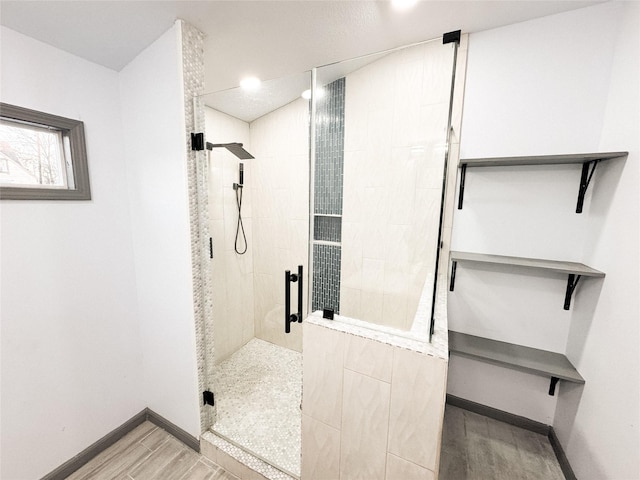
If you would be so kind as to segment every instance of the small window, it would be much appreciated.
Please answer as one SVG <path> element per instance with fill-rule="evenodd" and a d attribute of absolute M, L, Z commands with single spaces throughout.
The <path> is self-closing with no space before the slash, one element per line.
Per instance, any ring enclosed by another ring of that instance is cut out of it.
<path fill-rule="evenodd" d="M 0 199 L 12 199 L 91 200 L 83 122 L 6 104 L 0 102 Z"/>

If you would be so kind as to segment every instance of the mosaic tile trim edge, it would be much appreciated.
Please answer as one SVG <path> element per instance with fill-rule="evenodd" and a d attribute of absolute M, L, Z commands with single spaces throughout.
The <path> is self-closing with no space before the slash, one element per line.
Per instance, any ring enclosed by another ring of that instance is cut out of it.
<path fill-rule="evenodd" d="M 228 455 L 247 467 L 262 475 L 269 480 L 298 480 L 297 478 L 289 475 L 277 469 L 269 464 L 249 453 L 236 446 L 219 436 L 210 431 L 206 431 L 201 437 L 201 442 L 207 442 L 222 452 Z"/>
<path fill-rule="evenodd" d="M 204 93 L 204 34 L 183 20 L 178 20 L 181 30 L 181 42 L 185 121 L 185 146 L 187 154 L 188 189 L 191 243 L 193 298 L 198 378 L 198 399 L 211 383 L 212 373 L 209 366 L 208 358 L 213 358 L 213 342 L 207 342 L 206 338 L 211 338 L 212 327 L 205 319 L 210 319 L 213 308 L 211 297 L 208 293 L 211 287 L 211 279 L 209 270 L 206 265 L 204 240 L 208 238 L 208 197 L 206 169 L 202 168 L 204 154 L 191 150 L 191 133 L 195 130 L 204 132 L 204 104 L 202 99 L 193 99 Z M 200 428 L 203 433 L 215 422 L 215 409 L 207 405 L 200 405 Z"/>

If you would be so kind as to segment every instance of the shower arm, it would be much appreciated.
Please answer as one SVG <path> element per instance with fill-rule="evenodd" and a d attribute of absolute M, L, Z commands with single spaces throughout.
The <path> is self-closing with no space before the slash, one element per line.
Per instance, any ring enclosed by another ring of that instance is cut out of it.
<path fill-rule="evenodd" d="M 200 132 L 199 133 L 191 132 L 191 149 L 195 151 L 205 150 L 203 149 L 212 150 L 215 148 L 225 148 L 228 150 L 241 160 L 250 159 L 254 159 L 255 157 L 245 150 L 242 143 L 237 142 L 222 144 L 214 144 L 204 141 L 204 133 Z"/>
<path fill-rule="evenodd" d="M 213 150 L 213 148 L 225 148 L 235 155 L 237 157 L 242 160 L 249 159 L 254 159 L 255 157 L 245 150 L 242 143 L 236 142 L 221 144 L 213 144 L 209 142 L 206 142 L 206 146 L 207 150 Z"/>

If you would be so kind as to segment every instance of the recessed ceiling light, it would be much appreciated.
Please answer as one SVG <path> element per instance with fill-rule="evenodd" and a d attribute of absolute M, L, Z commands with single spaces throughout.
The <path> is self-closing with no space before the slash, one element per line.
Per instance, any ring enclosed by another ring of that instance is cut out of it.
<path fill-rule="evenodd" d="M 243 89 L 248 90 L 255 90 L 259 88 L 261 83 L 260 79 L 256 77 L 246 77 L 240 81 L 240 85 Z"/>
<path fill-rule="evenodd" d="M 404 10 L 408 9 L 416 4 L 418 0 L 391 0 L 391 3 L 394 8 L 398 10 Z"/>

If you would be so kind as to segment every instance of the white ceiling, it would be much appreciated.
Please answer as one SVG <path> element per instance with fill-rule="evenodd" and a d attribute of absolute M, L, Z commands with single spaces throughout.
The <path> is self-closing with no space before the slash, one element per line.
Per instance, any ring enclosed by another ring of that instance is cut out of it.
<path fill-rule="evenodd" d="M 448 31 L 461 29 L 463 33 L 472 33 L 591 5 L 600 1 L 561 0 L 421 1 L 409 11 L 393 11 L 389 1 L 308 1 L 237 0 L 217 1 L 144 1 L 94 0 L 90 1 L 22 0 L 1 0 L 0 5 L 0 24 L 96 63 L 118 71 L 169 28 L 177 18 L 182 18 L 205 33 L 206 91 L 211 92 L 236 87 L 241 77 L 251 74 L 266 80 L 299 74 L 314 67 L 437 37 Z"/>

